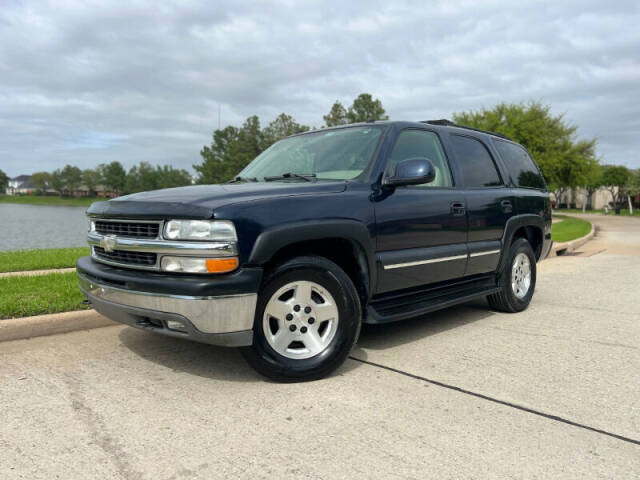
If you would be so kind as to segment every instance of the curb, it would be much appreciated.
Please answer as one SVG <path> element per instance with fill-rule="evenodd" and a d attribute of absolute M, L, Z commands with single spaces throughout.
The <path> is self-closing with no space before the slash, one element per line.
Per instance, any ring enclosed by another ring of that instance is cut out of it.
<path fill-rule="evenodd" d="M 0 278 L 4 278 L 18 276 L 37 276 L 50 274 L 57 273 L 68 273 L 76 271 L 76 267 L 72 267 L 68 268 L 55 269 L 37 270 L 21 271 L 11 272 L 4 272 L 0 273 Z"/>
<path fill-rule="evenodd" d="M 116 325 L 116 323 L 99 314 L 94 310 L 82 310 L 80 311 L 65 312 L 56 314 L 50 314 L 19 318 L 0 320 L 0 342 L 32 338 L 76 331 Z"/>
<path fill-rule="evenodd" d="M 591 228 L 590 232 L 586 235 L 577 239 L 568 242 L 558 243 L 554 243 L 551 251 L 549 256 L 553 256 L 553 254 L 560 256 L 573 251 L 583 245 L 594 237 L 596 233 L 596 226 L 591 222 Z"/>

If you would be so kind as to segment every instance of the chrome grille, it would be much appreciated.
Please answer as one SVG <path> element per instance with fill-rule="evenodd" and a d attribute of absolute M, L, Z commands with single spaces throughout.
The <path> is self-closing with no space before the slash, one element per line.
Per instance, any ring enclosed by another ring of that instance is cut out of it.
<path fill-rule="evenodd" d="M 104 260 L 120 264 L 125 264 L 151 267 L 156 265 L 157 258 L 156 253 L 128 251 L 116 250 L 107 253 L 103 248 L 95 246 L 93 247 L 94 255 L 97 257 Z"/>
<path fill-rule="evenodd" d="M 96 220 L 94 223 L 96 232 L 102 235 L 114 235 L 123 237 L 140 238 L 157 238 L 159 235 L 160 224 L 155 222 L 128 222 Z"/>
<path fill-rule="evenodd" d="M 232 257 L 238 255 L 237 242 L 217 241 L 182 241 L 162 239 L 163 220 L 144 220 L 91 217 L 91 228 L 88 234 L 88 243 L 92 250 L 92 256 L 95 261 L 119 267 L 152 271 L 160 271 L 160 259 L 165 255 L 188 256 L 202 258 Z"/>

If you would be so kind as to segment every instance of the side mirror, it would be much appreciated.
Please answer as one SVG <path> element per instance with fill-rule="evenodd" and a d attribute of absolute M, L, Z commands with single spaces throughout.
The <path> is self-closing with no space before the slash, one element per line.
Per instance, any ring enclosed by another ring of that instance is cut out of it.
<path fill-rule="evenodd" d="M 401 186 L 414 185 L 429 183 L 435 179 L 436 173 L 435 169 L 431 161 L 426 158 L 419 157 L 400 161 L 396 166 L 394 174 L 383 179 L 382 186 L 386 188 L 393 188 Z"/>

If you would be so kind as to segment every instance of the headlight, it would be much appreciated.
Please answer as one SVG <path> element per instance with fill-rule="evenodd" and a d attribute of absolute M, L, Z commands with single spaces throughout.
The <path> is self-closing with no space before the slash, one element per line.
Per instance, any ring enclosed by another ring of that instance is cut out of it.
<path fill-rule="evenodd" d="M 239 263 L 237 257 L 219 258 L 200 258 L 186 257 L 164 256 L 161 261 L 161 270 L 167 272 L 192 273 L 225 273 L 233 271 L 237 268 Z"/>
<path fill-rule="evenodd" d="M 235 227 L 231 221 L 221 220 L 208 221 L 206 220 L 171 220 L 165 224 L 164 231 L 164 237 L 171 240 L 196 240 L 204 241 L 208 240 L 223 241 L 237 241 Z"/>

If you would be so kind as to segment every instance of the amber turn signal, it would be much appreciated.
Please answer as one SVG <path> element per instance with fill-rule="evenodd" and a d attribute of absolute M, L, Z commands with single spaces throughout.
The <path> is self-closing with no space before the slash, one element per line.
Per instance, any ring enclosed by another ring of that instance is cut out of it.
<path fill-rule="evenodd" d="M 228 258 L 206 259 L 206 266 L 208 273 L 226 273 L 234 270 L 239 266 L 239 262 L 237 257 Z"/>

